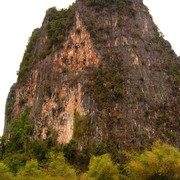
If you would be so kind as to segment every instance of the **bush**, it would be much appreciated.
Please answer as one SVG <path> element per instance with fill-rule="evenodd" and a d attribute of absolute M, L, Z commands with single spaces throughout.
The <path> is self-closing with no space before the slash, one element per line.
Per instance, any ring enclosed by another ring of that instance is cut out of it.
<path fill-rule="evenodd" d="M 16 177 L 17 177 L 17 179 L 25 180 L 29 179 L 27 180 L 36 179 L 40 179 L 46 174 L 42 173 L 44 172 L 38 169 L 38 164 L 37 160 L 33 159 L 31 160 L 26 162 L 26 164 L 24 168 L 19 171 Z"/>
<path fill-rule="evenodd" d="M 92 68 L 91 75 L 89 75 L 89 80 L 86 85 L 86 93 L 91 96 L 92 96 L 94 100 L 97 104 L 98 105 L 98 109 L 106 109 L 110 108 L 111 110 L 113 102 L 118 102 L 122 100 L 124 96 L 124 82 L 122 64 L 122 59 L 118 58 L 111 59 L 110 55 L 109 53 L 104 55 L 104 59 L 103 60 L 108 62 L 108 67 L 105 68 L 105 67 L 101 65 L 97 68 L 93 69 Z"/>
<path fill-rule="evenodd" d="M 118 7 L 120 6 L 122 7 L 123 2 L 124 4 L 124 0 L 117 0 L 117 1 L 110 0 L 112 1 L 108 0 L 92 0 L 94 1 L 90 0 L 80 0 L 84 2 L 85 2 L 87 6 L 94 7 L 98 12 L 98 10 L 102 10 L 104 8 L 111 8 L 115 3 L 116 2 L 116 3 Z"/>
<path fill-rule="evenodd" d="M 42 33 L 41 29 L 37 28 L 33 31 L 26 48 L 18 73 L 18 82 L 21 83 L 25 83 L 28 76 L 35 63 L 36 63 L 40 60 L 45 58 L 48 55 L 54 50 L 54 48 L 58 49 L 62 47 L 64 41 L 67 33 L 74 21 L 73 21 L 75 14 L 75 6 L 73 5 L 66 9 L 62 9 L 59 11 L 54 7 L 51 8 L 46 11 L 46 15 L 43 23 L 43 27 L 44 27 L 47 34 L 47 40 L 41 49 L 40 47 L 39 49 L 39 43 Z"/>
<path fill-rule="evenodd" d="M 38 140 L 34 140 L 32 143 L 32 152 L 35 158 L 40 162 L 40 161 L 44 161 L 46 159 L 46 155 L 48 151 L 48 145 L 46 141 Z"/>
<path fill-rule="evenodd" d="M 18 73 L 18 80 L 21 82 L 25 80 L 28 75 L 29 71 L 31 70 L 34 63 L 36 61 L 35 52 L 34 53 L 36 45 L 39 40 L 40 36 L 40 29 L 38 28 L 36 28 L 32 33 L 31 37 L 29 39 L 28 46 L 27 44 L 26 50 L 24 54 L 23 59 L 20 65 L 20 67 Z"/>
<path fill-rule="evenodd" d="M 87 179 L 96 180 L 117 180 L 119 179 L 119 175 L 118 166 L 114 164 L 113 163 L 109 154 L 103 154 L 105 155 L 95 157 L 94 155 L 90 160 L 89 169 L 86 173 L 81 176 L 81 180 L 89 180 Z"/>
<path fill-rule="evenodd" d="M 75 113 L 74 118 L 74 130 L 73 137 L 75 140 L 79 140 L 80 141 L 84 140 L 84 134 L 88 133 L 89 127 L 90 127 L 91 119 L 89 116 L 85 115 L 80 115 L 79 113 Z"/>
<path fill-rule="evenodd" d="M 6 154 L 6 156 L 3 161 L 8 167 L 13 174 L 16 174 L 19 170 L 20 168 L 24 167 L 26 161 L 26 157 L 24 153 L 19 153 L 15 152 L 17 153 Z"/>
<path fill-rule="evenodd" d="M 32 125 L 29 120 L 29 109 L 26 109 L 20 116 L 20 117 L 12 121 L 12 123 L 10 125 L 10 136 L 9 141 L 7 147 L 8 148 L 7 150 L 11 152 L 14 151 L 28 151 L 29 148 L 30 138 L 32 134 Z"/>
<path fill-rule="evenodd" d="M 72 163 L 75 162 L 77 154 L 77 145 L 75 141 L 71 140 L 69 143 L 64 145 L 63 150 L 65 156 L 68 160 L 68 161 Z"/>
<path fill-rule="evenodd" d="M 76 180 L 77 178 L 76 174 L 74 170 L 66 161 L 63 154 L 62 153 L 56 154 L 55 154 L 51 152 L 49 155 L 50 159 L 50 163 L 48 165 L 48 169 L 47 174 L 48 172 L 47 179 L 57 179 L 68 180 L 66 179 L 72 180 Z"/>
<path fill-rule="evenodd" d="M 23 99 L 22 96 L 19 100 L 19 106 L 22 107 L 24 106 L 27 101 L 27 99 Z"/>
<path fill-rule="evenodd" d="M 3 180 L 11 180 L 13 176 L 12 173 L 11 173 L 6 165 L 0 162 L 0 179 Z"/>
<path fill-rule="evenodd" d="M 45 20 L 43 21 L 47 21 L 46 28 L 47 36 L 48 38 L 46 44 L 46 54 L 43 55 L 45 56 L 51 53 L 53 48 L 53 47 L 60 48 L 62 47 L 63 42 L 65 39 L 67 31 L 69 30 L 73 23 L 74 15 L 75 15 L 75 11 L 74 4 L 67 9 L 62 9 L 59 11 L 54 7 L 47 10 Z"/>
<path fill-rule="evenodd" d="M 156 142 L 152 147 L 152 151 L 146 151 L 142 154 L 133 156 L 130 162 L 126 164 L 126 169 L 128 176 L 132 179 L 145 180 L 150 179 L 148 180 L 159 179 L 167 180 L 171 179 L 176 180 L 180 179 L 180 152 L 175 148 L 171 146 L 166 144 L 162 144 L 158 142 Z"/>

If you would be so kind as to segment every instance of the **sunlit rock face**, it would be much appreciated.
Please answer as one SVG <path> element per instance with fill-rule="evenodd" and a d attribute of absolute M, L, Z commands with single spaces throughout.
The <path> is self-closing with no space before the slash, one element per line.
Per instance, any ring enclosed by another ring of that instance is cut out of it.
<path fill-rule="evenodd" d="M 63 143 L 68 143 L 72 139 L 73 131 L 73 123 L 74 115 L 75 111 L 80 113 L 82 115 L 88 113 L 88 101 L 84 102 L 82 87 L 81 83 L 75 83 L 78 76 L 85 67 L 97 67 L 100 60 L 94 49 L 92 41 L 89 34 L 86 29 L 83 25 L 79 16 L 79 14 L 77 11 L 74 26 L 70 32 L 69 35 L 64 43 L 64 47 L 60 50 L 58 50 L 52 54 L 48 56 L 42 61 L 36 64 L 36 65 L 30 73 L 29 80 L 28 78 L 25 86 L 20 86 L 16 89 L 16 93 L 13 112 L 13 116 L 16 117 L 21 113 L 24 108 L 28 106 L 31 107 L 31 120 L 34 125 L 34 137 L 37 138 L 46 139 L 49 127 L 51 127 L 57 132 L 58 136 L 58 142 Z M 19 104 L 20 99 L 24 99 L 26 101 L 21 108 Z M 83 104 L 86 103 L 86 106 Z"/>
<path fill-rule="evenodd" d="M 74 128 L 74 117 L 75 113 L 88 116 L 92 119 L 84 130 L 83 138 L 78 140 L 81 148 L 86 148 L 92 145 L 98 145 L 102 143 L 113 143 L 117 149 L 142 149 L 150 144 L 155 140 L 159 138 L 165 141 L 167 139 L 173 144 L 179 146 L 179 139 L 180 135 L 178 129 L 179 125 L 178 116 L 178 91 L 179 83 L 176 78 L 176 69 L 173 68 L 179 66 L 179 60 L 172 49 L 169 43 L 163 39 L 147 10 L 140 0 L 127 0 L 118 4 L 118 0 L 110 7 L 108 6 L 100 10 L 96 4 L 89 4 L 84 1 L 80 0 L 76 2 L 75 14 L 72 25 L 65 38 L 62 47 L 57 48 L 44 58 L 35 63 L 24 83 L 17 82 L 10 91 L 7 101 L 7 112 L 5 123 L 4 134 L 9 135 L 8 127 L 11 121 L 19 116 L 22 111 L 29 107 L 31 108 L 30 119 L 33 124 L 34 130 L 33 138 L 47 139 L 49 133 L 49 129 L 54 129 L 57 134 L 57 141 L 62 144 L 68 143 L 73 138 Z M 43 26 L 40 28 L 41 35 L 35 49 L 42 50 L 47 39 L 47 35 Z"/>

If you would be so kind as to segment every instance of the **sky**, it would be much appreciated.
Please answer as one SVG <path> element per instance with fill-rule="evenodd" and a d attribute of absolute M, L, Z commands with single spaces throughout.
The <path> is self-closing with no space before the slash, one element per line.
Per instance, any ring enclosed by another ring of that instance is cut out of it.
<path fill-rule="evenodd" d="M 0 136 L 3 132 L 4 122 L 4 115 L 6 99 L 10 88 L 12 84 L 16 82 L 17 78 L 16 73 L 18 71 L 19 67 L 21 61 L 29 38 L 33 30 L 34 29 L 41 26 L 46 10 L 51 7 L 55 6 L 59 9 L 68 7 L 74 0 L 1 0 L 0 3 Z M 167 39 L 171 44 L 177 55 L 180 56 L 180 25 L 179 21 L 180 13 L 179 9 L 180 5 L 180 0 L 144 0 L 144 4 L 149 8 L 150 12 L 153 17 L 154 21 L 158 26 L 160 30 L 164 35 L 165 39 Z"/>

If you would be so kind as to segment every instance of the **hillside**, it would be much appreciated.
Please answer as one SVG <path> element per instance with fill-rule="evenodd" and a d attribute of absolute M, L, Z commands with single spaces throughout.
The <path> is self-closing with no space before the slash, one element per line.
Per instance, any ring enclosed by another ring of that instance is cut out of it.
<path fill-rule="evenodd" d="M 180 143 L 179 118 L 179 96 L 178 92 L 179 84 L 179 59 L 173 51 L 169 42 L 163 39 L 162 34 L 154 23 L 151 16 L 141 0 L 79 0 L 67 9 L 63 9 L 59 11 L 55 8 L 51 8 L 47 11 L 41 28 L 34 30 L 28 44 L 18 72 L 18 81 L 12 87 L 8 96 L 6 106 L 6 114 L 4 132 L 4 136 L 11 137 L 10 129 L 9 128 L 11 123 L 22 115 L 28 108 L 28 114 L 32 127 L 32 139 L 39 140 L 44 140 L 50 137 L 52 131 L 56 133 L 56 142 L 59 144 L 66 144 L 75 141 L 79 150 L 84 151 L 91 151 L 97 148 L 108 150 L 110 146 L 117 151 L 126 150 L 142 150 L 148 147 L 158 139 L 179 147 Z"/>

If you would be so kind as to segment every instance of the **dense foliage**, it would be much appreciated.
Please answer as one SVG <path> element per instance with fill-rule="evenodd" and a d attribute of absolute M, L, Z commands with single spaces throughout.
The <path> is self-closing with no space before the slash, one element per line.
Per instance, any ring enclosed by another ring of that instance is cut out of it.
<path fill-rule="evenodd" d="M 27 46 L 21 63 L 20 66 L 18 73 L 18 78 L 21 83 L 26 77 L 27 79 L 28 73 L 32 68 L 33 64 L 37 61 L 37 57 L 36 53 L 37 54 L 35 50 L 37 44 L 40 37 L 40 29 L 38 28 L 36 29 L 32 32 L 31 38 L 30 36 L 28 44 Z"/>
<path fill-rule="evenodd" d="M 82 116 L 77 113 L 75 113 L 74 118 L 74 131 L 73 135 L 74 139 L 78 141 L 87 141 L 87 139 L 85 140 L 84 137 L 85 132 L 87 136 L 90 136 L 90 129 L 89 129 L 91 122 L 91 118 L 86 115 Z"/>
<path fill-rule="evenodd" d="M 109 41 L 111 41 L 114 39 L 114 35 L 113 31 L 112 24 L 103 23 L 100 23 L 102 17 L 103 17 L 112 18 L 114 12 L 116 12 L 118 16 L 118 26 L 124 25 L 123 24 L 123 23 L 125 16 L 129 16 L 130 18 L 135 17 L 136 13 L 136 9 L 133 6 L 131 1 L 119 0 L 110 0 L 112 1 L 106 0 L 80 0 L 86 5 L 88 9 L 92 7 L 91 11 L 86 11 L 84 8 L 83 11 L 84 16 L 82 16 L 82 18 L 87 29 L 91 36 L 91 37 L 95 43 L 94 45 L 95 45 L 97 49 L 101 49 L 103 44 L 104 48 L 105 47 L 109 45 Z M 109 12 L 109 17 L 108 17 L 106 11 L 108 10 Z"/>
<path fill-rule="evenodd" d="M 125 4 L 125 0 L 110 0 L 112 1 L 106 0 L 80 0 L 84 2 L 85 2 L 87 6 L 93 7 L 97 10 L 102 10 L 102 8 L 112 8 L 113 5 L 115 5 L 120 8 L 124 6 Z"/>
<path fill-rule="evenodd" d="M 45 48 L 41 54 L 40 53 L 41 58 L 45 58 L 44 57 L 52 52 L 52 49 L 58 49 L 62 47 L 63 46 L 63 42 L 67 36 L 71 26 L 73 25 L 75 13 L 75 5 L 73 5 L 68 8 L 69 9 L 62 9 L 59 11 L 54 7 L 47 10 L 45 20 L 44 20 L 46 32 L 47 32 L 47 41 L 45 45 Z"/>
<path fill-rule="evenodd" d="M 34 64 L 43 59 L 53 51 L 57 49 L 62 48 L 63 44 L 63 42 L 65 39 L 71 26 L 73 25 L 75 12 L 75 5 L 71 5 L 68 9 L 62 9 L 58 11 L 55 7 L 53 7 L 47 10 L 43 25 L 40 29 L 38 28 L 34 30 L 30 38 L 23 57 L 18 73 L 18 82 L 23 83 L 27 77 Z M 47 37 L 42 37 L 45 36 Z"/>
<path fill-rule="evenodd" d="M 116 152 L 116 155 L 119 154 L 119 160 L 115 159 L 114 151 L 112 147 L 109 146 L 109 152 L 107 155 L 107 150 L 105 146 L 97 147 L 87 153 L 80 151 L 78 145 L 75 141 L 71 141 L 69 144 L 63 145 L 56 145 L 56 139 L 52 129 L 48 130 L 51 132 L 47 140 L 35 140 L 31 139 L 32 133 L 32 126 L 29 120 L 29 113 L 30 109 L 28 108 L 15 120 L 10 125 L 10 136 L 7 141 L 6 137 L 1 137 L 0 142 L 1 161 L 0 164 L 0 179 L 23 179 L 49 179 L 47 180 L 56 179 L 61 179 L 63 180 L 68 179 L 73 180 L 77 179 L 86 180 L 92 179 L 97 180 L 102 180 L 134 179 L 142 180 L 155 179 L 161 179 L 165 180 L 167 179 L 178 180 L 180 177 L 179 169 L 180 169 L 180 151 L 174 147 L 167 144 L 163 144 L 159 142 L 155 142 L 151 149 L 152 150 L 146 150 L 140 154 L 136 153 Z M 90 122 L 90 118 L 86 116 L 80 116 L 79 114 L 75 114 L 75 123 L 77 123 L 81 126 L 82 130 L 74 133 L 74 140 L 78 140 L 83 137 L 85 124 Z"/>
<path fill-rule="evenodd" d="M 32 126 L 29 120 L 29 109 L 26 109 L 20 116 L 18 119 L 13 120 L 10 126 L 10 137 L 7 145 L 10 151 L 28 151 L 30 139 L 32 134 L 32 130 L 33 130 Z"/>
<path fill-rule="evenodd" d="M 118 166 L 113 164 L 113 163 L 109 154 L 104 154 L 104 155 L 96 157 L 93 156 L 90 161 L 89 166 L 89 170 L 85 173 L 82 175 L 81 179 L 84 180 L 96 179 L 99 180 L 118 180 L 119 178 L 119 173 Z"/>
<path fill-rule="evenodd" d="M 132 156 L 132 159 L 128 162 L 126 166 L 126 170 L 128 174 L 131 179 L 137 179 L 141 180 L 152 179 L 161 179 L 165 180 L 174 179 L 179 179 L 180 177 L 180 170 L 179 172 L 180 166 L 180 152 L 175 148 L 166 144 L 161 144 L 157 142 L 153 146 L 151 151 L 145 151 L 143 154 L 139 155 L 139 154 Z"/>
<path fill-rule="evenodd" d="M 89 81 L 86 85 L 86 93 L 91 96 L 92 96 L 95 101 L 97 104 L 99 109 L 107 109 L 112 108 L 112 103 L 114 102 L 118 102 L 122 100 L 124 95 L 124 90 L 123 86 L 124 82 L 123 73 L 122 62 L 121 58 L 117 56 L 113 57 L 110 57 L 110 53 L 106 53 L 108 54 L 104 54 L 104 59 L 103 59 L 108 65 L 104 66 L 106 67 L 100 66 L 92 71 L 90 77 L 89 76 Z"/>
<path fill-rule="evenodd" d="M 0 162 L 0 179 L 9 180 L 13 178 L 13 174 L 10 172 L 8 168 L 4 163 Z"/>

